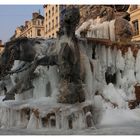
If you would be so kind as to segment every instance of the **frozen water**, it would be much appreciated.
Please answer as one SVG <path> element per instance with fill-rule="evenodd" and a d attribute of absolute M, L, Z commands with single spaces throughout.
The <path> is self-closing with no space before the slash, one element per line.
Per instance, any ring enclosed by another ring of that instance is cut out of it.
<path fill-rule="evenodd" d="M 82 80 L 86 96 L 85 102 L 73 104 L 62 104 L 57 102 L 57 96 L 59 93 L 59 71 L 57 66 L 48 67 L 44 66 L 39 66 L 34 72 L 36 76 L 32 81 L 33 89 L 26 91 L 22 94 L 19 93 L 15 95 L 15 100 L 2 102 L 3 96 L 0 97 L 0 126 L 1 128 L 0 133 L 17 133 L 29 134 L 29 132 L 33 134 L 140 134 L 136 129 L 130 132 L 131 128 L 140 128 L 140 109 L 130 110 L 128 107 L 128 101 L 136 99 L 134 85 L 140 82 L 140 69 L 139 64 L 140 60 L 140 50 L 135 58 L 130 48 L 123 56 L 121 51 L 114 48 L 104 46 L 104 45 L 89 44 L 84 39 L 85 43 L 79 43 L 81 55 L 80 61 Z M 88 37 L 109 39 L 115 41 L 114 20 L 101 23 L 99 17 L 96 21 L 90 20 L 82 24 L 82 25 L 76 32 L 77 36 L 80 36 L 80 31 L 87 31 L 87 35 Z M 67 42 L 70 46 L 74 46 L 70 38 L 62 37 L 60 41 L 55 43 L 51 40 L 41 42 L 40 48 L 36 45 L 36 49 L 38 49 L 38 57 L 43 57 L 47 52 L 50 56 L 52 52 L 58 53 L 61 47 L 60 43 Z M 18 78 L 20 79 L 24 74 L 24 72 L 11 76 L 11 84 L 15 85 Z M 22 66 L 24 62 L 19 61 L 15 61 L 13 68 L 14 70 Z M 48 47 L 52 45 L 58 45 L 57 50 Z M 93 58 L 92 47 L 95 47 L 95 58 Z M 93 127 L 88 129 L 88 122 Z M 94 124 L 97 129 L 95 130 Z M 17 128 L 21 128 L 18 131 Z M 120 130 L 116 129 L 120 128 Z"/>

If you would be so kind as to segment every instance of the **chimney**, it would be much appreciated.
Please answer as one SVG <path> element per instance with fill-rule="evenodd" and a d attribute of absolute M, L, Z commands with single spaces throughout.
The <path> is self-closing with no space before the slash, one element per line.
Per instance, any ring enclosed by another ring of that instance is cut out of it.
<path fill-rule="evenodd" d="M 29 21 L 25 21 L 25 26 L 27 26 Z"/>
<path fill-rule="evenodd" d="M 33 14 L 32 12 L 32 17 L 33 19 L 37 17 L 39 14 L 40 13 L 35 12 Z"/>
<path fill-rule="evenodd" d="M 2 40 L 0 40 L 0 45 L 2 45 Z"/>

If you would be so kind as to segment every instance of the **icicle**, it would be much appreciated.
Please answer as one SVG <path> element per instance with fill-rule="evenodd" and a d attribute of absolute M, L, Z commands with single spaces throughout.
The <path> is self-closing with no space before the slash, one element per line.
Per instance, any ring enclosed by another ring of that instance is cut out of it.
<path fill-rule="evenodd" d="M 85 71 L 85 85 L 87 90 L 86 93 L 86 99 L 91 99 L 92 90 L 93 80 L 93 74 L 91 70 L 92 69 L 91 66 L 93 64 L 89 64 L 91 63 L 88 57 L 84 56 L 83 62 Z"/>
<path fill-rule="evenodd" d="M 133 54 L 130 47 L 129 49 L 128 47 L 128 51 L 125 56 L 125 60 L 126 66 L 125 64 L 125 69 L 134 69 L 134 65 L 135 61 Z"/>
<path fill-rule="evenodd" d="M 107 65 L 107 59 L 106 61 L 107 57 L 106 48 L 105 46 L 100 46 L 101 48 L 100 53 L 99 51 L 100 55 L 99 53 L 100 61 L 100 62 L 102 66 L 102 68 L 106 69 Z"/>
<path fill-rule="evenodd" d="M 134 63 L 135 65 L 135 60 L 132 53 L 131 49 L 129 47 L 127 54 L 125 56 L 125 64 L 124 75 L 127 79 L 127 82 L 128 86 L 132 86 L 131 85 L 136 83 L 135 74 L 135 69 L 134 65 L 135 67 Z"/>
<path fill-rule="evenodd" d="M 121 50 L 118 50 L 116 58 L 116 66 L 117 70 L 122 70 L 123 72 L 125 65 L 125 61 L 122 55 L 122 54 Z"/>
<path fill-rule="evenodd" d="M 89 21 L 85 22 L 77 29 L 75 34 L 80 37 L 81 36 L 80 33 L 81 31 L 86 30 L 87 30 L 89 26 L 93 23 L 93 20 L 87 20 Z"/>
<path fill-rule="evenodd" d="M 27 129 L 35 129 L 43 127 L 41 125 L 41 121 L 37 118 L 36 117 L 34 114 L 35 113 L 32 113 L 28 124 L 27 127 Z"/>
<path fill-rule="evenodd" d="M 115 20 L 111 20 L 113 21 L 110 21 L 109 26 L 110 35 L 110 39 L 111 41 L 115 41 Z"/>
<path fill-rule="evenodd" d="M 136 79 L 139 84 L 140 82 L 140 49 L 137 54 L 135 67 L 136 71 Z"/>
<path fill-rule="evenodd" d="M 108 99 L 113 103 L 117 104 L 119 108 L 126 108 L 126 101 L 121 97 L 123 96 L 119 94 L 121 93 L 122 94 L 126 94 L 122 91 L 120 91 L 118 92 L 113 85 L 114 84 L 109 83 L 111 84 L 107 85 L 103 91 L 103 93 L 102 93 L 105 98 Z"/>

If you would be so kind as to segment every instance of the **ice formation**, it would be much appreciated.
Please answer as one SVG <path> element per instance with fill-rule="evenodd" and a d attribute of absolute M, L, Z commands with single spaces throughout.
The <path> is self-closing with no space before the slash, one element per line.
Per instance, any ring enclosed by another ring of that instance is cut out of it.
<path fill-rule="evenodd" d="M 76 32 L 77 36 L 79 36 L 80 56 L 83 77 L 83 85 L 86 95 L 86 99 L 84 103 L 67 104 L 57 103 L 57 97 L 59 94 L 58 85 L 59 87 L 59 71 L 57 66 L 50 66 L 49 68 L 46 66 L 40 66 L 35 70 L 36 78 L 32 79 L 32 84 L 33 88 L 21 94 L 15 94 L 15 100 L 7 101 L 4 102 L 0 101 L 0 128 L 6 128 L 17 127 L 31 129 L 47 128 L 48 129 L 84 129 L 90 127 L 94 127 L 98 124 L 103 124 L 106 122 L 111 121 L 106 114 L 110 109 L 113 115 L 116 109 L 121 109 L 129 115 L 129 101 L 136 100 L 135 94 L 135 90 L 134 86 L 140 82 L 140 68 L 139 64 L 140 54 L 139 50 L 135 59 L 134 55 L 130 47 L 123 55 L 121 50 L 116 47 L 112 48 L 109 46 L 107 47 L 104 45 L 89 43 L 86 40 L 80 39 L 80 32 L 85 30 L 88 26 L 87 37 L 96 38 L 110 39 L 111 41 L 115 41 L 115 20 L 108 21 L 101 23 L 99 19 L 94 21 L 90 20 L 83 24 Z M 52 53 L 48 45 L 50 40 L 44 42 L 42 41 L 41 45 L 37 47 L 38 51 L 38 56 L 41 57 L 46 53 Z M 25 72 L 20 72 L 22 73 L 12 75 L 10 79 L 7 79 L 8 83 L 11 79 L 11 81 L 10 85 L 15 84 L 15 79 L 18 79 Z M 19 61 L 15 61 L 13 68 L 14 69 L 20 66 L 23 62 Z M 60 43 L 67 39 L 67 41 L 70 45 L 71 39 L 63 38 Z M 53 41 L 58 45 L 57 51 L 59 51 L 60 47 L 59 43 L 57 44 L 56 40 Z M 92 47 L 96 50 L 93 53 Z M 7 88 L 10 89 L 11 85 Z M 114 118 L 115 115 L 110 117 Z M 38 48 L 41 46 L 43 48 Z"/>

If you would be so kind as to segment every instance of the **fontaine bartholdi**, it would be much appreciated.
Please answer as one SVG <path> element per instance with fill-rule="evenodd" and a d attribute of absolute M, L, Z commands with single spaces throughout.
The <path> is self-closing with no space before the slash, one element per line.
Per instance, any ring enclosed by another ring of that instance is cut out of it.
<path fill-rule="evenodd" d="M 134 71 L 135 64 L 139 59 L 139 44 L 131 43 L 132 29 L 129 23 L 129 14 L 126 12 L 129 7 L 128 5 L 117 5 L 95 6 L 90 6 L 81 16 L 78 8 L 74 6 L 71 6 L 67 8 L 56 39 L 23 38 L 19 38 L 10 41 L 5 44 L 5 49 L 0 59 L 0 69 L 1 91 L 4 91 L 3 106 L 0 106 L 0 110 L 4 113 L 0 113 L 0 127 L 3 128 L 15 127 L 28 128 L 43 128 L 72 129 L 95 128 L 96 124 L 100 123 L 100 116 L 106 108 L 122 108 L 135 106 L 140 103 L 137 93 L 133 89 L 137 89 L 140 81 L 139 74 L 140 71 L 138 66 Z M 110 94 L 119 97 L 122 102 L 111 98 Z M 127 97 L 122 99 L 120 93 L 116 91 L 122 91 L 123 97 Z M 10 117 L 4 117 L 8 111 Z M 113 89 L 113 93 L 106 89 Z M 128 77 L 131 72 L 132 77 Z M 18 117 L 18 121 L 14 120 Z"/>

